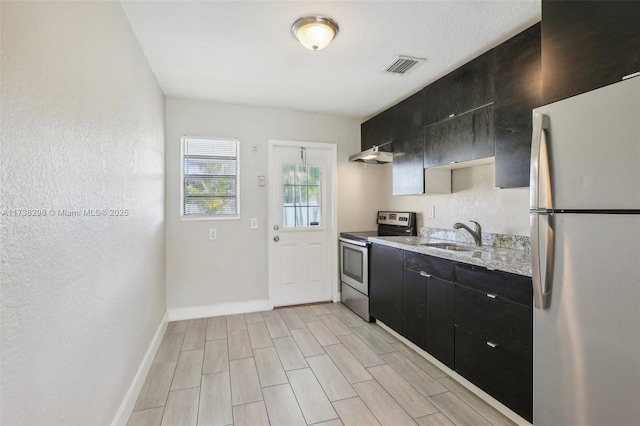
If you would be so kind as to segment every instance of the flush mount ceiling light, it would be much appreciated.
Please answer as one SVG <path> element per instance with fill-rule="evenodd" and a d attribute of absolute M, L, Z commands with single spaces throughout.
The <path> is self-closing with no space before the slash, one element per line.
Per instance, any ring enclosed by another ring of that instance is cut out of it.
<path fill-rule="evenodd" d="M 298 19 L 293 25 L 291 29 L 293 34 L 302 45 L 308 49 L 316 51 L 325 48 L 335 37 L 339 30 L 337 23 L 330 18 L 322 16 L 306 16 Z"/>

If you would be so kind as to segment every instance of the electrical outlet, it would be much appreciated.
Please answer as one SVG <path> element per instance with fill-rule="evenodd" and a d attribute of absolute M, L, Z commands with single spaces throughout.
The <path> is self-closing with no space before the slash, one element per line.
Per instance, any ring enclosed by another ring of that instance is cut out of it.
<path fill-rule="evenodd" d="M 258 227 L 258 219 L 256 218 L 251 218 L 251 229 L 257 229 Z"/>
<path fill-rule="evenodd" d="M 254 144 L 253 146 L 252 144 L 252 152 L 253 154 L 257 154 L 258 152 L 258 146 Z"/>
<path fill-rule="evenodd" d="M 428 209 L 428 218 L 435 218 L 435 207 L 433 206 L 429 206 Z"/>
<path fill-rule="evenodd" d="M 265 186 L 265 176 L 258 176 L 258 186 L 263 187 Z"/>
<path fill-rule="evenodd" d="M 212 240 L 217 240 L 217 229 L 215 228 L 210 228 L 209 231 L 209 239 Z"/>

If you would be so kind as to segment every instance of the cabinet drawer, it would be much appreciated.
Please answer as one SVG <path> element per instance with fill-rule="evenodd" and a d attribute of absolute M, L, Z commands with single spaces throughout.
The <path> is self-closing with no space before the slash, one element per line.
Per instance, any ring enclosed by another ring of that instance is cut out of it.
<path fill-rule="evenodd" d="M 500 348 L 526 359 L 532 360 L 532 347 L 533 313 L 532 308 L 508 301 L 490 297 L 485 293 L 456 285 L 455 292 L 455 323 L 458 330 L 471 333 L 481 339 L 494 343 Z"/>
<path fill-rule="evenodd" d="M 531 278 L 515 274 L 499 271 L 489 270 L 485 268 L 477 266 L 464 264 L 456 264 L 456 283 L 462 286 L 468 287 L 489 294 L 495 295 L 501 299 L 507 300 L 527 306 L 532 307 L 533 298 L 532 283 Z"/>
<path fill-rule="evenodd" d="M 423 271 L 432 276 L 449 281 L 453 281 L 455 262 L 435 257 L 409 251 L 404 251 L 404 268 L 415 271 Z"/>
<path fill-rule="evenodd" d="M 532 421 L 533 369 L 532 361 L 516 356 L 498 347 L 493 348 L 486 344 L 486 341 L 456 328 L 455 347 L 455 369 L 460 374 L 530 422 Z"/>

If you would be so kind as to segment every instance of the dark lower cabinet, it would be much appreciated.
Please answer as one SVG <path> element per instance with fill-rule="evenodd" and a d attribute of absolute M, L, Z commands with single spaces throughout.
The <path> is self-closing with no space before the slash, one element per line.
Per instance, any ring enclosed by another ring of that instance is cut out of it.
<path fill-rule="evenodd" d="M 456 308 L 455 321 L 458 327 L 523 358 L 532 360 L 532 308 L 504 300 L 492 294 L 488 295 L 483 292 L 470 289 L 457 285 L 455 293 Z"/>
<path fill-rule="evenodd" d="M 478 386 L 526 419 L 532 422 L 533 332 L 532 286 L 530 277 L 490 270 L 478 266 L 458 264 L 456 268 L 455 309 L 455 370 L 460 374 Z"/>
<path fill-rule="evenodd" d="M 455 343 L 455 370 L 460 374 L 527 420 L 532 423 L 533 371 L 531 362 L 509 352 L 500 346 L 492 347 L 484 340 L 456 326 Z"/>
<path fill-rule="evenodd" d="M 377 244 L 372 244 L 370 250 L 369 296 L 370 300 L 370 315 L 400 333 L 402 328 L 403 284 L 403 250 Z"/>
<path fill-rule="evenodd" d="M 453 282 L 455 262 L 441 258 L 405 251 L 404 255 L 403 304 L 403 335 L 415 344 L 428 352 L 449 367 L 454 369 L 454 286 Z"/>
<path fill-rule="evenodd" d="M 533 401 L 533 318 L 531 278 L 440 258 L 377 244 L 371 246 L 370 285 L 370 311 L 372 316 L 385 324 L 479 387 L 528 421 L 532 421 Z"/>
<path fill-rule="evenodd" d="M 405 269 L 403 283 L 403 305 L 402 312 L 403 318 L 402 335 L 422 349 L 426 349 L 426 325 L 427 279 L 417 271 Z"/>
<path fill-rule="evenodd" d="M 454 283 L 431 277 L 426 280 L 427 284 L 426 289 L 426 342 L 425 349 L 436 358 L 450 368 L 454 370 Z"/>

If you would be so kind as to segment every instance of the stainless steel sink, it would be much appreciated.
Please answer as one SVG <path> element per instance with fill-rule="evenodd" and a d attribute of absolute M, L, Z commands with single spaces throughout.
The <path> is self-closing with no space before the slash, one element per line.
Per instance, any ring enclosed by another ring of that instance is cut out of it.
<path fill-rule="evenodd" d="M 441 243 L 423 243 L 420 245 L 429 247 L 443 249 L 453 251 L 473 251 L 477 249 L 474 247 L 459 245 L 455 243 L 445 242 Z"/>

